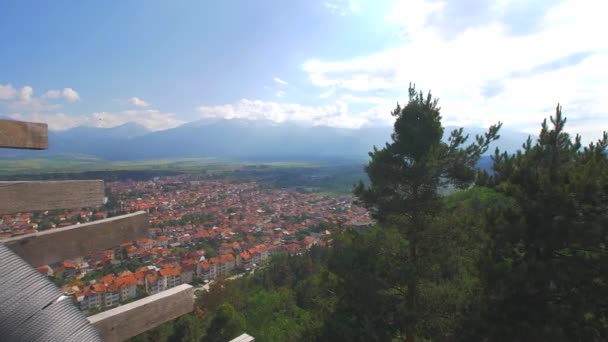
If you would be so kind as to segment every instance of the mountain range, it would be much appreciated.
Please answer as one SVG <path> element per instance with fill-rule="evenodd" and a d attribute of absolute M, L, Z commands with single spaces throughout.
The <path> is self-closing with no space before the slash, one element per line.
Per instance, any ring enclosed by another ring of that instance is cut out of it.
<path fill-rule="evenodd" d="M 213 157 L 241 160 L 273 161 L 288 160 L 320 160 L 336 158 L 364 160 L 373 146 L 383 146 L 390 138 L 392 127 L 384 126 L 350 129 L 320 126 L 311 126 L 295 123 L 278 123 L 262 120 L 229 119 L 205 120 L 188 123 L 174 128 L 153 132 L 136 123 L 130 123 L 110 128 L 100 128 L 83 126 L 61 131 L 49 131 L 49 149 L 42 151 L 30 151 L 4 150 L 0 151 L 0 158 L 50 158 L 69 155 L 81 155 L 104 160 L 138 160 L 168 158 Z M 491 147 L 490 152 L 496 147 L 509 152 L 515 152 L 529 135 L 523 133 L 501 129 L 501 139 Z M 464 132 L 473 135 L 484 133 L 483 128 L 467 127 Z M 456 127 L 446 127 L 446 139 L 449 132 Z"/>

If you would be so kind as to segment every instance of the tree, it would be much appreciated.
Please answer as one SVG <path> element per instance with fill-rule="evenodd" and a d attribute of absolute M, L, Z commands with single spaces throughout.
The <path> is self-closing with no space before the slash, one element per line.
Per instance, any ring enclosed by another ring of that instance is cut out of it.
<path fill-rule="evenodd" d="M 156 341 L 161 342 L 167 342 L 171 341 L 171 338 L 174 332 L 174 325 L 173 321 L 169 321 L 158 326 L 151 330 L 145 332 L 130 339 L 129 341 L 134 342 Z"/>
<path fill-rule="evenodd" d="M 175 325 L 175 330 L 173 336 L 171 337 L 171 341 L 180 342 L 198 342 L 203 334 L 203 327 L 200 320 L 194 315 L 189 314 L 180 317 L 176 320 Z"/>
<path fill-rule="evenodd" d="M 218 311 L 212 320 L 208 329 L 207 334 L 203 340 L 203 341 L 214 342 L 223 342 L 228 341 L 238 336 L 243 333 L 245 324 L 242 315 L 239 314 L 231 304 L 223 304 L 219 307 Z"/>
<path fill-rule="evenodd" d="M 226 292 L 226 283 L 223 278 L 217 278 L 210 286 L 208 292 L 204 293 L 200 300 L 201 307 L 206 310 L 214 310 L 221 306 L 225 298 Z"/>
<path fill-rule="evenodd" d="M 487 151 L 490 143 L 498 138 L 500 123 L 490 127 L 489 131 L 482 136 L 476 136 L 476 141 L 466 146 L 468 135 L 463 135 L 463 128 L 451 132 L 448 144 L 442 141 L 444 130 L 441 124 L 441 117 L 437 99 L 433 99 L 430 93 L 425 97 L 422 92 L 417 93 L 414 86 L 409 87 L 409 103 L 403 109 L 398 105 L 392 114 L 396 119 L 391 143 L 387 143 L 383 149 L 374 148 L 369 154 L 371 160 L 365 169 L 371 183 L 367 187 L 362 181 L 355 187 L 354 192 L 360 203 L 367 207 L 375 219 L 383 226 L 396 228 L 406 241 L 408 252 L 401 261 L 409 266 L 405 268 L 406 287 L 397 286 L 405 299 L 404 307 L 406 311 L 404 318 L 390 323 L 388 329 L 397 334 L 406 333 L 409 341 L 413 341 L 416 333 L 420 331 L 420 324 L 418 303 L 419 299 L 418 285 L 420 281 L 420 259 L 425 253 L 420 247 L 423 243 L 424 233 L 429 227 L 435 214 L 439 213 L 442 205 L 441 195 L 437 192 L 442 186 L 452 185 L 458 188 L 466 188 L 474 181 L 476 173 L 474 168 L 481 155 Z"/>
<path fill-rule="evenodd" d="M 514 155 L 502 154 L 497 150 L 494 156 L 493 174 L 485 177 L 485 183 L 500 193 L 512 198 L 514 204 L 491 213 L 489 226 L 492 239 L 490 251 L 491 263 L 486 270 L 486 281 L 488 285 L 486 321 L 492 324 L 480 334 L 511 341 L 538 340 L 581 340 L 588 341 L 608 339 L 608 208 L 608 160 L 606 153 L 608 139 L 606 132 L 599 141 L 582 148 L 580 135 L 573 138 L 564 131 L 566 121 L 558 104 L 555 116 L 543 122 L 538 139 L 534 145 L 530 137 L 523 145 L 523 150 Z"/>

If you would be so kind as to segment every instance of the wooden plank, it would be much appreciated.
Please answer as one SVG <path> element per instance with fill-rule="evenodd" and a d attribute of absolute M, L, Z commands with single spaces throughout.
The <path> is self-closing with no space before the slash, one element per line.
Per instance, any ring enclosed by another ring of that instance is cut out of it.
<path fill-rule="evenodd" d="M 6 120 L 0 120 L 0 147 L 9 148 L 32 149 L 48 149 L 48 128 L 46 123 L 37 123 Z"/>
<path fill-rule="evenodd" d="M 62 228 L 48 230 L 28 235 L 8 239 L 3 242 L 24 260 L 35 267 L 86 255 L 96 250 L 111 248 L 120 244 L 147 236 L 149 222 L 147 212 L 139 211 L 134 213 Z"/>
<path fill-rule="evenodd" d="M 190 312 L 193 310 L 194 303 L 193 286 L 184 284 L 159 293 L 118 307 L 92 316 L 88 317 L 89 321 L 98 331 L 103 341 L 123 341 L 153 328 L 163 323 L 174 319 Z"/>
<path fill-rule="evenodd" d="M 104 186 L 102 180 L 83 180 L 81 181 L 32 181 L 0 182 L 0 214 L 44 210 L 94 207 L 98 207 L 103 204 L 104 194 Z"/>

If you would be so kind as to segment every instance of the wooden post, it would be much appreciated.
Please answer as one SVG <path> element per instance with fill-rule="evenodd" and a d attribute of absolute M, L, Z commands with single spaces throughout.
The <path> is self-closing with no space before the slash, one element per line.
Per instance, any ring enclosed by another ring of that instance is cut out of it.
<path fill-rule="evenodd" d="M 183 284 L 178 286 L 144 298 L 95 315 L 88 317 L 89 321 L 98 331 L 103 341 L 109 342 L 123 341 L 153 328 L 163 323 L 174 319 L 190 312 L 193 310 L 194 300 L 193 287 L 187 284 Z"/>
<path fill-rule="evenodd" d="M 7 120 L 0 120 L 0 147 L 8 148 L 31 149 L 44 149 L 48 148 L 48 129 L 47 124 L 15 121 Z"/>
<path fill-rule="evenodd" d="M 111 248 L 126 242 L 146 237 L 149 225 L 147 213 L 143 211 L 139 212 L 57 229 L 52 229 L 28 235 L 8 239 L 4 241 L 5 245 L 30 264 L 36 266 L 45 265 L 64 260 L 86 255 L 96 250 Z"/>
<path fill-rule="evenodd" d="M 0 214 L 30 211 L 76 208 L 95 207 L 103 206 L 104 192 L 103 180 L 83 180 L 81 181 L 32 181 L 0 182 Z"/>

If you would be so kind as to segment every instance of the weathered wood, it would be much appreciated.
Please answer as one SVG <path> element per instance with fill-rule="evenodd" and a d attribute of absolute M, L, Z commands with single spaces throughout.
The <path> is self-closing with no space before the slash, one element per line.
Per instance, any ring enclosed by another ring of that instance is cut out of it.
<path fill-rule="evenodd" d="M 255 342 L 255 338 L 251 336 L 246 333 L 243 333 L 243 334 L 229 341 L 230 342 Z"/>
<path fill-rule="evenodd" d="M 86 255 L 96 250 L 107 249 L 128 241 L 146 237 L 148 229 L 148 216 L 145 211 L 138 212 L 63 228 L 47 230 L 29 235 L 11 238 L 2 242 L 23 259 L 33 266 L 47 265 L 55 262 Z"/>
<path fill-rule="evenodd" d="M 193 286 L 184 284 L 159 293 L 118 307 L 89 317 L 89 321 L 98 331 L 103 341 L 123 341 L 153 328 L 163 323 L 174 319 L 190 312 L 193 310 L 194 303 Z"/>
<path fill-rule="evenodd" d="M 6 120 L 0 120 L 0 147 L 9 148 L 32 149 L 48 149 L 48 128 L 46 123 L 36 123 Z"/>
<path fill-rule="evenodd" d="M 83 180 L 81 181 L 30 181 L 0 182 L 0 214 L 43 210 L 96 207 L 103 205 L 104 193 L 103 181 L 99 180 Z"/>

